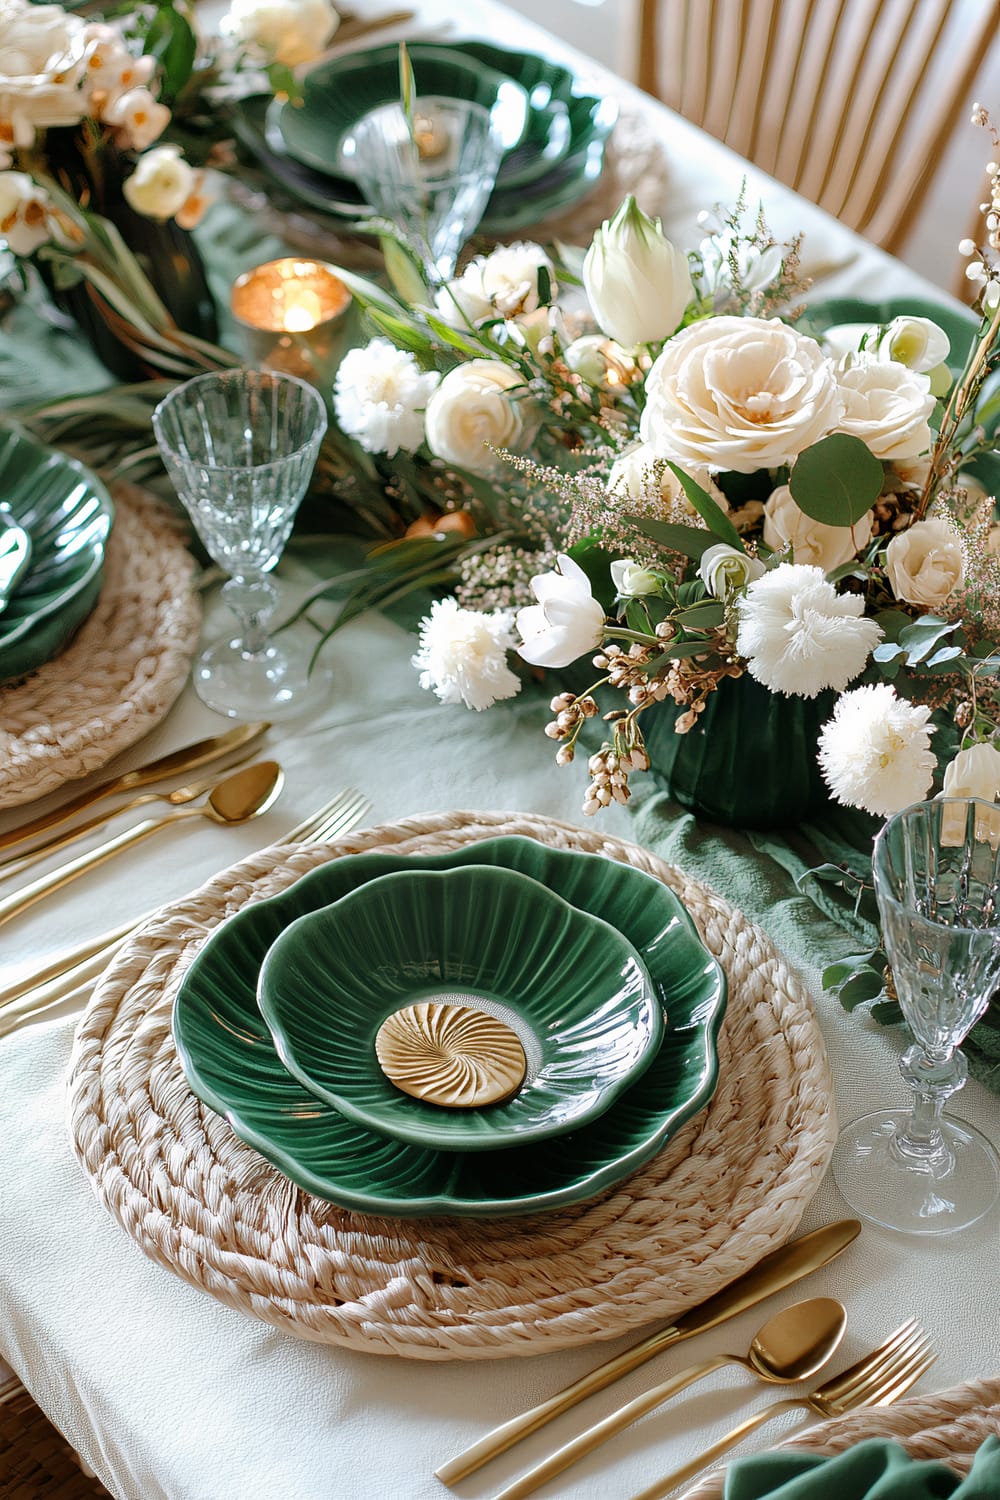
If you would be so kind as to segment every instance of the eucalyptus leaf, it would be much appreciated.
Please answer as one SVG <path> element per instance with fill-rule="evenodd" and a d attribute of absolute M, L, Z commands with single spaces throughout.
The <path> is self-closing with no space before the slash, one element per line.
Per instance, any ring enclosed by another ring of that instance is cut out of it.
<path fill-rule="evenodd" d="M 792 497 L 806 515 L 822 524 L 838 527 L 850 527 L 859 521 L 874 504 L 881 491 L 884 475 L 882 465 L 860 439 L 845 433 L 834 433 L 806 449 L 798 455 L 790 474 L 789 485 Z"/>
<path fill-rule="evenodd" d="M 156 56 L 161 67 L 160 98 L 170 105 L 190 79 L 197 54 L 197 40 L 188 19 L 171 4 L 161 4 L 156 10 L 144 41 L 144 54 Z"/>
<path fill-rule="evenodd" d="M 686 630 L 697 629 L 711 629 L 724 623 L 725 617 L 725 609 L 721 602 L 710 600 L 683 610 L 673 617 Z"/>
<path fill-rule="evenodd" d="M 839 987 L 837 994 L 838 1000 L 845 1010 L 851 1011 L 860 1005 L 876 999 L 884 992 L 883 976 L 871 969 L 867 969 L 859 972 Z"/>
<path fill-rule="evenodd" d="M 906 648 L 908 665 L 917 665 L 926 660 L 936 646 L 950 634 L 960 627 L 961 621 L 948 622 L 931 615 L 924 615 L 904 628 L 899 634 L 899 644 Z"/>
<path fill-rule="evenodd" d="M 883 971 L 886 964 L 886 955 L 880 950 L 876 949 L 862 954 L 850 955 L 828 966 L 822 971 L 821 980 L 823 987 L 829 989 L 839 985 L 863 969 L 880 967 Z"/>

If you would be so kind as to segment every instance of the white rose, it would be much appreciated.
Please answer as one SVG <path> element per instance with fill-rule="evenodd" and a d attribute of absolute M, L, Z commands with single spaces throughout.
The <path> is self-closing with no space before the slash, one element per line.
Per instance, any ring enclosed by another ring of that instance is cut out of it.
<path fill-rule="evenodd" d="M 834 527 L 819 522 L 806 515 L 795 502 L 787 485 L 782 485 L 773 491 L 764 508 L 763 540 L 774 552 L 780 552 L 790 545 L 795 562 L 817 566 L 827 573 L 856 557 L 872 538 L 873 515 L 869 511 L 852 527 Z"/>
<path fill-rule="evenodd" d="M 637 443 L 624 450 L 614 462 L 609 475 L 607 488 L 609 496 L 622 503 L 660 501 L 665 512 L 672 513 L 679 509 L 685 519 L 697 518 L 697 514 L 687 498 L 680 481 L 668 466 L 666 460 L 656 455 L 649 444 Z M 722 492 L 714 482 L 707 469 L 684 464 L 684 470 L 701 487 L 711 494 L 722 510 L 728 511 L 728 504 Z"/>
<path fill-rule="evenodd" d="M 790 463 L 799 453 L 838 427 L 843 404 L 832 362 L 822 354 L 817 343 L 776 320 L 723 315 L 694 323 L 670 339 L 646 376 L 647 399 L 639 433 L 657 454 L 688 464 L 746 473 Z"/>
<path fill-rule="evenodd" d="M 340 16 L 328 0 L 232 0 L 229 12 L 221 19 L 220 26 L 224 33 L 247 45 L 258 48 L 270 58 L 286 67 L 294 67 L 315 59 L 330 41 L 339 25 Z"/>
<path fill-rule="evenodd" d="M 902 601 L 927 608 L 941 607 L 961 584 L 964 572 L 963 556 L 959 539 L 949 523 L 942 518 L 931 518 L 914 524 L 892 538 L 885 551 L 885 569 L 895 597 Z"/>
<path fill-rule="evenodd" d="M 490 475 L 503 472 L 503 460 L 489 449 L 515 447 L 524 433 L 520 402 L 507 394 L 512 388 L 523 386 L 522 378 L 513 368 L 498 361 L 474 360 L 450 370 L 428 402 L 425 415 L 425 440 L 432 452 L 447 462 L 480 475 Z"/>
<path fill-rule="evenodd" d="M 1000 752 L 991 743 L 978 743 L 958 753 L 944 770 L 942 797 L 966 798 L 973 797 L 993 802 L 1000 793 Z"/>
<path fill-rule="evenodd" d="M 50 200 L 46 190 L 35 183 L 27 173 L 3 170 L 0 174 L 0 236 L 14 255 L 27 256 L 54 238 L 54 227 L 49 215 Z"/>
<path fill-rule="evenodd" d="M 663 339 L 675 332 L 694 293 L 687 257 L 663 235 L 659 220 L 651 220 L 639 208 L 630 194 L 612 220 L 606 221 L 596 233 L 583 264 L 583 281 L 598 327 L 626 348 Z"/>
<path fill-rule="evenodd" d="M 160 137 L 170 120 L 170 110 L 155 99 L 147 88 L 138 87 L 127 90 L 111 100 L 103 109 L 100 119 L 117 129 L 119 144 L 128 149 L 143 151 Z"/>
<path fill-rule="evenodd" d="M 660 581 L 655 574 L 629 559 L 619 559 L 611 562 L 610 567 L 611 578 L 619 598 L 638 597 L 657 593 L 660 589 Z"/>
<path fill-rule="evenodd" d="M 935 404 L 928 377 L 896 362 L 883 362 L 875 356 L 861 354 L 848 357 L 838 376 L 844 407 L 838 430 L 860 438 L 877 458 L 884 460 L 907 460 L 925 452 L 930 446 L 932 437 L 928 421 Z"/>
<path fill-rule="evenodd" d="M 58 5 L 36 5 L 7 0 L 0 11 L 4 36 L 0 50 L 0 123 L 10 128 L 15 146 L 31 146 L 37 129 L 77 124 L 88 111 L 88 82 L 85 69 L 86 27 L 81 18 L 66 13 Z"/>
<path fill-rule="evenodd" d="M 597 646 L 602 639 L 605 622 L 604 610 L 593 597 L 586 574 L 570 557 L 560 554 L 557 559 L 557 569 L 534 577 L 530 585 L 539 604 L 518 610 L 515 626 L 523 639 L 518 654 L 531 664 L 555 668 L 563 667 Z"/>
<path fill-rule="evenodd" d="M 717 599 L 724 599 L 731 593 L 763 575 L 765 568 L 761 561 L 725 543 L 719 543 L 706 549 L 699 564 L 698 572 L 708 592 Z"/>
<path fill-rule="evenodd" d="M 133 173 L 123 184 L 123 194 L 128 204 L 138 213 L 152 219 L 163 221 L 175 217 L 195 188 L 195 173 L 189 164 L 182 159 L 180 146 L 163 144 L 140 157 Z"/>

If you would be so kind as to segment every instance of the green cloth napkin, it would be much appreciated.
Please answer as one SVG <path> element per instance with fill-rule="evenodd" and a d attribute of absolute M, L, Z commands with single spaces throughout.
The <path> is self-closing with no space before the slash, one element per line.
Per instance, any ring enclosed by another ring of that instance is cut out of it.
<path fill-rule="evenodd" d="M 979 1448 L 971 1471 L 964 1479 L 940 1462 L 913 1460 L 899 1444 L 881 1439 L 866 1440 L 832 1458 L 793 1452 L 768 1452 L 741 1460 L 731 1467 L 726 1478 L 724 1500 L 832 1500 L 947 1500 L 1000 1500 L 1000 1439 L 991 1436 Z"/>

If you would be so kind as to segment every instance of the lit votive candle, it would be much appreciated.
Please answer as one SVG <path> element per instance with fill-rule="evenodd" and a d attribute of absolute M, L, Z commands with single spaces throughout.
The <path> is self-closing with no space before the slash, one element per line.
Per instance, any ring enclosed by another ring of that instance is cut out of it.
<path fill-rule="evenodd" d="M 332 376 L 334 360 L 340 346 L 340 325 L 352 296 L 329 264 L 297 257 L 285 257 L 259 266 L 238 276 L 231 291 L 231 310 L 242 330 L 246 353 L 251 362 L 316 383 L 324 383 Z"/>

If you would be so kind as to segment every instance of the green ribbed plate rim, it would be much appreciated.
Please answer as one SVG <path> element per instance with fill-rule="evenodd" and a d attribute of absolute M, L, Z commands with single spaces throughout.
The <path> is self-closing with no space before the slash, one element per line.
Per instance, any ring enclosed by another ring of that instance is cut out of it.
<path fill-rule="evenodd" d="M 102 583 L 105 545 L 113 518 L 113 502 L 101 481 L 79 462 L 49 447 L 14 422 L 0 423 L 0 496 L 14 518 L 32 537 L 31 563 L 0 617 L 0 682 L 21 677 L 57 655 L 96 603 Z"/>
<path fill-rule="evenodd" d="M 362 1126 L 414 1145 L 456 1151 L 501 1149 L 564 1134 L 600 1116 L 650 1066 L 662 1040 L 662 1009 L 647 971 L 633 946 L 613 927 L 518 871 L 498 865 L 476 865 L 460 869 L 398 871 L 365 883 L 329 906 L 302 915 L 280 934 L 265 956 L 258 982 L 258 1004 L 285 1068 L 316 1095 Z M 427 1000 L 485 1008 L 515 1030 L 527 1059 L 527 1077 L 511 1098 L 483 1108 L 444 1108 L 400 1091 L 384 1074 L 376 1056 L 375 1037 L 386 1019 L 401 1008 Z"/>
<path fill-rule="evenodd" d="M 237 1135 L 305 1190 L 355 1211 L 401 1217 L 498 1217 L 546 1211 L 593 1197 L 646 1163 L 712 1097 L 718 1074 L 717 1039 L 727 1003 L 723 970 L 702 944 L 679 898 L 653 876 L 596 855 L 553 849 L 530 839 L 507 837 L 474 843 L 457 851 L 431 856 L 358 855 L 330 861 L 274 897 L 246 907 L 214 932 L 182 978 L 173 1013 L 173 1035 L 183 1070 L 196 1096 L 227 1119 Z M 283 1068 L 255 1000 L 260 968 L 269 946 L 290 922 L 343 896 L 368 879 L 403 869 L 448 869 L 496 863 L 538 879 L 569 902 L 610 922 L 633 944 L 649 971 L 668 1018 L 662 1046 L 644 1075 L 601 1118 L 563 1138 L 494 1152 L 436 1152 L 390 1140 L 354 1124 L 312 1095 Z"/>

